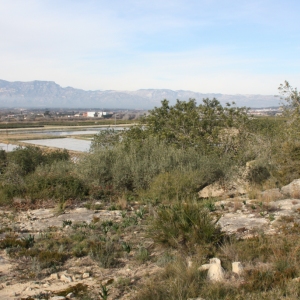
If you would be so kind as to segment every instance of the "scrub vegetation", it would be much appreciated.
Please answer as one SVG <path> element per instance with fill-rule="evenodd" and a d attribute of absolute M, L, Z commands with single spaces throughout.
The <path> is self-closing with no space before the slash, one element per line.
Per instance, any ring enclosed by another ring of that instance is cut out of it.
<path fill-rule="evenodd" d="M 21 239 L 13 232 L 9 232 L 0 242 L 0 248 L 7 250 L 9 256 L 20 259 L 30 270 L 28 277 L 41 278 L 62 267 L 68 259 L 76 257 L 88 257 L 104 268 L 115 268 L 122 264 L 123 259 L 132 255 L 138 264 L 145 264 L 150 260 L 155 261 L 163 270 L 146 279 L 136 287 L 135 299 L 186 299 L 200 296 L 206 299 L 300 299 L 300 285 L 292 279 L 300 276 L 300 246 L 298 237 L 300 233 L 299 224 L 289 219 L 290 228 L 282 223 L 281 232 L 268 236 L 261 233 L 248 239 L 238 239 L 223 233 L 217 223 L 220 216 L 215 210 L 214 199 L 200 200 L 197 192 L 215 182 L 225 186 L 228 182 L 236 180 L 244 174 L 248 163 L 252 163 L 246 179 L 253 191 L 282 186 L 300 177 L 300 137 L 299 133 L 300 119 L 300 94 L 286 82 L 279 88 L 284 96 L 283 115 L 275 118 L 255 118 L 249 115 L 247 108 L 238 108 L 233 104 L 221 105 L 217 99 L 206 99 L 198 106 L 195 100 L 179 101 L 172 106 L 165 100 L 141 119 L 139 124 L 121 133 L 112 131 L 102 132 L 94 137 L 90 153 L 83 155 L 74 163 L 67 151 L 43 151 L 37 147 L 27 146 L 8 153 L 0 150 L 0 205 L 16 209 L 37 207 L 44 202 L 51 203 L 60 213 L 68 206 L 81 204 L 92 209 L 122 210 L 122 222 L 94 220 L 91 224 L 64 221 L 62 228 L 67 227 L 68 231 L 48 231 L 38 238 L 30 236 Z M 225 270 L 229 270 L 230 263 L 238 259 L 252 266 L 261 266 L 246 270 L 243 281 L 236 280 L 234 284 L 207 283 L 206 273 L 195 268 L 213 257 L 220 257 Z M 144 245 L 131 244 L 124 237 L 133 227 L 144 229 L 162 254 L 156 259 Z M 129 207 L 137 202 L 140 207 L 128 213 Z M 194 263 L 188 269 L 186 256 Z M 85 294 L 84 299 L 94 299 L 92 295 Z"/>

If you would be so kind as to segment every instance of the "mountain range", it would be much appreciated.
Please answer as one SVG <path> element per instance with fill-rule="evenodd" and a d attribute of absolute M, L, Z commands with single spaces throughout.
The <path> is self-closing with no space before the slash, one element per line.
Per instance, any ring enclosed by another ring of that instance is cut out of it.
<path fill-rule="evenodd" d="M 118 108 L 129 109 L 151 109 L 160 105 L 161 100 L 165 99 L 169 100 L 172 105 L 178 100 L 187 100 L 190 98 L 196 99 L 199 104 L 203 98 L 217 98 L 223 105 L 227 102 L 235 102 L 237 106 L 257 107 L 255 108 L 278 106 L 280 99 L 273 95 L 243 94 L 230 95 L 217 93 L 200 93 L 191 91 L 183 90 L 155 89 L 142 89 L 134 91 L 101 90 L 89 91 L 68 87 L 64 88 L 52 81 L 41 81 L 19 82 L 21 81 L 11 82 L 0 79 L 0 107 L 5 108 L 63 108 L 93 108 L 114 109 Z"/>

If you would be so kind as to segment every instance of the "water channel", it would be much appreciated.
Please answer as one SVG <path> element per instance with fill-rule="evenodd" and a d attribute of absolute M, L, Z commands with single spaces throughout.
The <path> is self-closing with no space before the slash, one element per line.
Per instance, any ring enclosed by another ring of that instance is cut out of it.
<path fill-rule="evenodd" d="M 69 136 L 92 135 L 98 134 L 100 131 L 110 129 L 119 130 L 123 130 L 127 127 L 98 127 L 92 128 L 91 127 L 78 130 L 53 129 L 33 129 L 15 130 L 7 132 L 9 135 L 18 134 L 27 134 L 51 136 L 60 136 L 60 138 L 43 139 L 19 140 L 20 142 L 32 145 L 49 147 L 54 148 L 64 149 L 72 151 L 84 152 L 88 152 L 90 148 L 91 144 L 91 140 L 82 139 L 69 137 Z M 2 149 L 9 152 L 18 146 L 11 144 L 0 143 L 0 149 Z"/>

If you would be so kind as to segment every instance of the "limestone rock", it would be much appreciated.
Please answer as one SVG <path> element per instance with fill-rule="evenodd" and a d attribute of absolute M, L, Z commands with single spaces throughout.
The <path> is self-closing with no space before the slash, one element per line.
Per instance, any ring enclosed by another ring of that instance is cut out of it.
<path fill-rule="evenodd" d="M 56 273 L 54 273 L 50 275 L 48 279 L 49 280 L 58 280 L 59 278 L 58 274 Z"/>
<path fill-rule="evenodd" d="M 83 273 L 82 275 L 82 279 L 85 279 L 90 277 L 90 274 L 86 272 L 87 273 Z"/>
<path fill-rule="evenodd" d="M 261 195 L 264 201 L 268 201 L 266 200 L 272 201 L 282 199 L 285 197 L 283 195 L 278 188 L 276 188 L 272 189 L 266 190 L 261 193 Z"/>
<path fill-rule="evenodd" d="M 225 192 L 225 191 L 219 184 L 215 183 L 212 184 L 207 186 L 198 193 L 199 197 L 201 198 L 218 197 L 222 196 Z"/>
<path fill-rule="evenodd" d="M 246 194 L 246 184 L 245 182 L 240 180 L 239 182 L 233 182 L 229 183 L 224 186 L 219 184 L 220 183 L 214 183 L 203 188 L 198 194 L 200 198 L 219 197 L 225 197 L 227 198 Z"/>
<path fill-rule="evenodd" d="M 63 274 L 62 273 L 60 280 L 65 282 L 68 283 L 72 282 L 72 280 L 71 276 L 70 276 Z"/>
<path fill-rule="evenodd" d="M 300 277 L 296 277 L 298 278 L 293 278 L 292 281 L 299 283 L 300 281 Z"/>
<path fill-rule="evenodd" d="M 300 179 L 295 179 L 297 180 L 294 180 L 289 184 L 281 188 L 281 192 L 285 195 L 289 196 L 293 198 L 299 198 L 300 194 Z"/>
<path fill-rule="evenodd" d="M 232 272 L 238 274 L 236 275 L 241 275 L 243 271 L 243 267 L 241 263 L 239 262 L 233 262 L 232 265 Z"/>
<path fill-rule="evenodd" d="M 74 292 L 73 294 L 72 292 L 70 293 L 65 297 L 68 299 L 75 298 Z"/>
<path fill-rule="evenodd" d="M 216 258 L 212 258 L 211 260 L 210 258 L 210 269 L 209 267 L 207 276 L 210 281 L 223 281 L 224 279 L 224 271 L 221 265 L 221 263 L 220 259 Z"/>
<path fill-rule="evenodd" d="M 220 259 L 216 258 L 214 258 L 210 259 L 210 264 L 205 264 L 200 267 L 199 270 L 208 270 L 207 276 L 208 280 L 212 281 L 219 282 L 224 280 L 224 271 L 221 265 L 221 263 Z"/>
<path fill-rule="evenodd" d="M 210 264 L 205 264 L 199 267 L 200 272 L 201 271 L 208 270 L 210 268 Z"/>

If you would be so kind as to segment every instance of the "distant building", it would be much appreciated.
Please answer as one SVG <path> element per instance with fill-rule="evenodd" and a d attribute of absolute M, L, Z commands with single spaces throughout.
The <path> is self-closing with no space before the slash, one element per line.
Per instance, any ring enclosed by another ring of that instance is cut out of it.
<path fill-rule="evenodd" d="M 91 112 L 85 112 L 83 113 L 83 117 L 102 117 L 107 115 L 107 112 L 99 111 L 98 112 L 94 111 L 89 111 Z"/>

